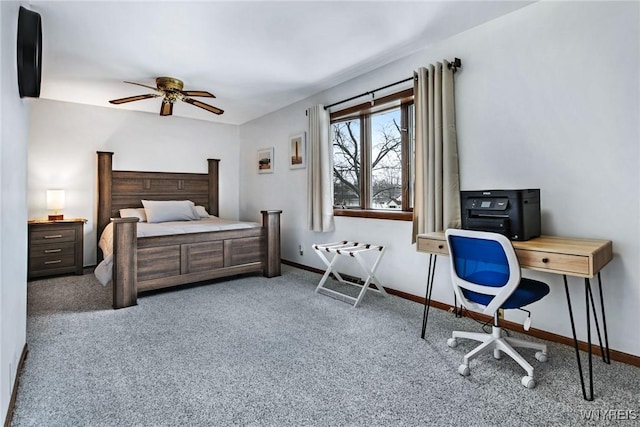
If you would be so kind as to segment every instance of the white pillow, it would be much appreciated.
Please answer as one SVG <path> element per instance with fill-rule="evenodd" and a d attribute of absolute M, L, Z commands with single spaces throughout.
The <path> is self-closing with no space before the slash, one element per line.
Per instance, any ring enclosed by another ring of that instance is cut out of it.
<path fill-rule="evenodd" d="M 194 206 L 194 208 L 195 213 L 201 218 L 209 218 L 211 215 L 207 212 L 205 207 L 203 206 L 198 205 Z"/>
<path fill-rule="evenodd" d="M 182 221 L 197 220 L 200 218 L 195 213 L 193 208 L 194 204 L 193 202 L 187 200 L 179 201 L 158 201 L 142 200 L 147 218 L 147 222 L 152 223 L 171 221 Z"/>
<path fill-rule="evenodd" d="M 122 218 L 133 218 L 137 217 L 139 220 L 139 222 L 146 222 L 147 220 L 146 214 L 144 208 L 125 208 L 119 210 L 120 216 Z"/>

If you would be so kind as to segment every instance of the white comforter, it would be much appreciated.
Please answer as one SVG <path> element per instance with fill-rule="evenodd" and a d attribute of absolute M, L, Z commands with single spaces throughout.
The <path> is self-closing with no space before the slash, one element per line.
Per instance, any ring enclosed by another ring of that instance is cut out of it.
<path fill-rule="evenodd" d="M 142 237 L 180 234 L 239 229 L 261 227 L 259 223 L 222 219 L 214 217 L 200 219 L 196 221 L 182 221 L 155 223 L 139 222 L 137 225 L 137 236 Z M 94 274 L 101 284 L 106 286 L 112 281 L 112 266 L 113 228 L 113 224 L 109 223 L 105 228 L 100 238 L 98 245 L 103 253 L 104 259 L 95 269 Z"/>

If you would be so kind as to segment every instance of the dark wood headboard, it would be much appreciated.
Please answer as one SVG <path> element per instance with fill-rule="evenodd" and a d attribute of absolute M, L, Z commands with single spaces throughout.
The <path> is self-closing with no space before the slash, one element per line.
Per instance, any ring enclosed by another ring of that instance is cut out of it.
<path fill-rule="evenodd" d="M 98 203 L 97 236 L 98 242 L 104 229 L 111 219 L 119 217 L 119 210 L 123 208 L 131 208 L 142 207 L 141 200 L 191 200 L 197 205 L 203 205 L 211 215 L 219 216 L 219 159 L 208 159 L 208 173 L 147 172 L 143 171 L 113 171 L 112 166 L 113 152 L 98 152 Z"/>

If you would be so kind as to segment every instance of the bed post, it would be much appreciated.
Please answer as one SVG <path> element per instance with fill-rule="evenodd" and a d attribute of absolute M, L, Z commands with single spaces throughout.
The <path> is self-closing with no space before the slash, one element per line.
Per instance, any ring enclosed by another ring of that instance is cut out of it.
<path fill-rule="evenodd" d="M 209 191 L 209 213 L 215 216 L 219 216 L 219 165 L 220 159 L 207 159 L 208 163 Z"/>
<path fill-rule="evenodd" d="M 110 221 L 111 214 L 112 174 L 112 160 L 113 152 L 105 152 L 97 151 L 98 159 L 98 203 L 97 234 L 97 241 L 99 242 L 102 233 L 104 229 Z M 100 262 L 103 257 L 101 250 L 97 247 L 97 261 Z"/>
<path fill-rule="evenodd" d="M 138 218 L 112 218 L 114 235 L 112 288 L 113 292 L 113 308 L 116 309 L 132 306 L 137 304 L 137 290 L 136 286 L 137 276 L 137 226 Z"/>
<path fill-rule="evenodd" d="M 263 210 L 261 212 L 263 216 L 263 227 L 265 230 L 265 244 L 266 258 L 263 273 L 264 276 L 269 278 L 281 275 L 281 256 L 280 233 L 280 216 L 282 212 L 281 210 Z"/>

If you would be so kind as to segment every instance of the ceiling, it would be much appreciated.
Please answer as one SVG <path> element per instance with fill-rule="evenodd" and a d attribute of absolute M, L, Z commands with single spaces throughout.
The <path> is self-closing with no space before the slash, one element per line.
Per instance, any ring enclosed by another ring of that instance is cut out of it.
<path fill-rule="evenodd" d="M 178 2 L 156 1 L 31 1 L 28 8 L 41 14 L 43 32 L 42 83 L 41 98 L 159 114 L 161 101 L 157 98 L 116 105 L 109 104 L 107 100 L 151 93 L 149 89 L 122 82 L 128 81 L 155 87 L 155 77 L 168 76 L 183 79 L 186 90 L 206 90 L 216 95 L 216 99 L 196 98 L 226 111 L 219 116 L 185 103 L 175 104 L 173 115 L 231 124 L 241 124 L 274 111 L 416 51 L 432 43 L 523 7 L 531 1 L 470 1 L 182 1 Z"/>

